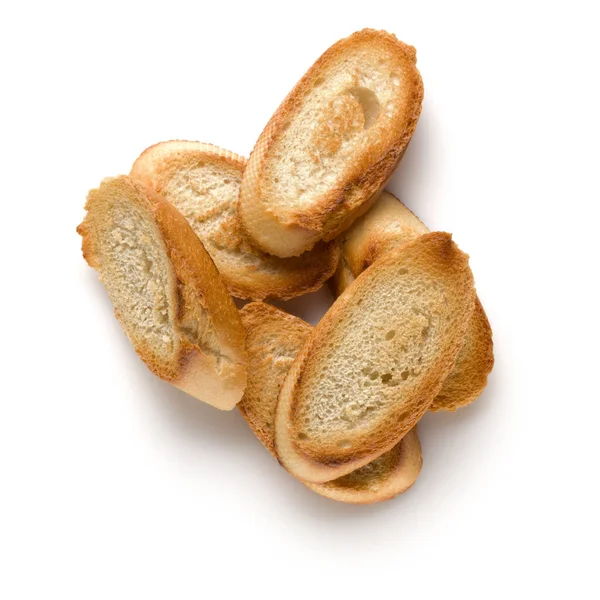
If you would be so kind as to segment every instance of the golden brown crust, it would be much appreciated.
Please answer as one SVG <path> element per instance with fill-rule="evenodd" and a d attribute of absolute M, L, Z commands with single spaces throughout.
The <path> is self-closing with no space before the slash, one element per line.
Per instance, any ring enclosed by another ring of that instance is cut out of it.
<path fill-rule="evenodd" d="M 177 139 L 164 142 L 159 142 L 145 149 L 135 161 L 130 172 L 130 176 L 153 188 L 159 193 L 166 183 L 165 178 L 169 179 L 169 170 L 179 168 L 184 169 L 188 166 L 187 153 L 202 154 L 209 158 L 217 157 L 236 169 L 244 169 L 247 162 L 246 158 L 233 152 L 208 143 Z"/>
<path fill-rule="evenodd" d="M 100 248 L 100 221 L 104 220 L 109 221 L 105 204 L 108 197 L 112 194 L 119 194 L 132 204 L 143 210 L 146 214 L 148 219 L 152 219 L 152 212 L 150 203 L 146 194 L 140 191 L 139 187 L 125 177 L 103 179 L 99 188 L 90 190 L 87 196 L 85 207 L 86 213 L 84 220 L 77 228 L 77 232 L 82 236 L 82 253 L 88 265 L 98 271 L 101 281 L 103 277 L 103 258 Z M 114 314 L 132 343 L 137 353 L 151 371 L 160 378 L 171 383 L 178 375 L 177 360 L 166 362 L 158 357 L 152 347 L 142 342 L 128 326 L 127 322 L 115 307 Z M 178 301 L 176 280 L 172 271 L 169 274 L 169 288 L 166 292 L 174 306 Z M 165 251 L 164 244 L 161 239 L 160 243 Z"/>
<path fill-rule="evenodd" d="M 391 193 L 384 191 L 370 210 L 353 224 L 341 237 L 342 245 L 342 255 L 352 273 L 356 277 L 374 262 L 377 258 L 390 250 L 415 239 L 429 231 L 421 221 Z"/>
<path fill-rule="evenodd" d="M 161 229 L 170 259 L 178 279 L 184 287 L 191 291 L 195 301 L 199 302 L 210 315 L 217 337 L 218 348 L 200 348 L 194 344 L 185 344 L 187 353 L 181 363 L 181 372 L 177 380 L 171 383 L 195 395 L 202 394 L 202 399 L 208 398 L 208 382 L 198 377 L 198 371 L 204 371 L 214 377 L 218 372 L 218 383 L 210 391 L 209 403 L 220 408 L 231 410 L 240 399 L 246 384 L 247 358 L 245 347 L 245 336 L 238 310 L 230 297 L 210 256 L 183 216 L 167 201 L 150 189 L 146 188 L 149 197 L 153 202 L 154 214 Z"/>
<path fill-rule="evenodd" d="M 174 358 L 168 363 L 158 360 L 152 349 L 132 336 L 131 330 L 115 310 L 116 315 L 133 343 L 136 351 L 152 372 L 181 389 L 218 408 L 231 410 L 242 396 L 246 378 L 246 357 L 244 332 L 237 309 L 227 292 L 211 259 L 185 219 L 166 201 L 152 190 L 125 175 L 116 178 L 104 180 L 99 189 L 90 191 L 86 205 L 87 215 L 77 231 L 82 235 L 82 248 L 88 264 L 102 273 L 102 256 L 97 252 L 95 218 L 102 218 L 104 209 L 101 205 L 107 192 L 119 194 L 123 200 L 141 206 L 159 229 L 162 239 L 157 241 L 163 245 L 170 261 L 172 288 L 168 292 L 176 309 L 176 322 L 172 325 L 178 333 L 178 343 Z M 194 316 L 193 312 L 205 310 L 216 334 L 215 345 L 198 346 L 193 337 L 185 333 L 186 319 Z M 98 217 L 91 216 L 97 211 Z"/>
<path fill-rule="evenodd" d="M 240 312 L 246 333 L 249 368 L 248 382 L 242 401 L 238 404 L 238 408 L 258 438 L 276 460 L 273 426 L 278 393 L 289 367 L 313 328 L 307 323 L 272 306 L 259 302 L 246 304 Z M 415 427 L 394 448 L 371 463 L 339 479 L 323 484 L 302 483 L 320 495 L 343 502 L 362 504 L 378 502 L 390 499 L 408 489 L 417 479 L 422 463 L 420 446 Z"/>
<path fill-rule="evenodd" d="M 412 136 L 420 114 L 423 95 L 423 84 L 416 66 L 416 51 L 387 32 L 365 29 L 335 43 L 318 59 L 286 97 L 265 128 L 252 151 L 243 179 L 238 213 L 247 236 L 264 251 L 281 256 L 293 256 L 311 248 L 320 239 L 333 239 L 367 209 L 361 205 L 374 199 L 385 184 L 400 160 Z M 354 161 L 345 181 L 324 194 L 315 205 L 287 217 L 273 213 L 272 207 L 262 206 L 264 193 L 262 175 L 267 163 L 272 160 L 271 151 L 288 124 L 298 112 L 305 96 L 329 65 L 343 57 L 348 50 L 369 44 L 390 48 L 400 63 L 408 91 L 405 109 L 390 126 L 386 132 L 388 139 L 362 147 L 362 157 Z"/>
<path fill-rule="evenodd" d="M 494 361 L 492 331 L 486 314 L 479 299 L 476 297 L 473 315 L 469 324 L 464 344 L 457 358 L 454 369 L 446 379 L 439 393 L 430 407 L 430 411 L 454 411 L 471 403 L 480 395 L 486 386 L 488 377 L 493 368 Z"/>
<path fill-rule="evenodd" d="M 342 476 L 370 462 L 393 447 L 418 421 L 433 401 L 454 364 L 461 347 L 473 307 L 475 294 L 467 256 L 460 252 L 448 234 L 436 232 L 422 236 L 399 251 L 389 252 L 359 276 L 343 295 L 339 297 L 315 329 L 291 367 L 280 392 L 276 418 L 276 449 L 283 465 L 297 477 L 311 482 L 320 483 Z M 402 401 L 394 405 L 394 415 L 373 421 L 369 428 L 353 434 L 351 446 L 344 444 L 342 439 L 333 434 L 327 440 L 320 436 L 300 436 L 301 424 L 295 421 L 302 415 L 299 408 L 313 385 L 310 376 L 327 351 L 327 345 L 343 322 L 351 323 L 354 315 L 367 311 L 372 282 L 389 272 L 403 271 L 403 265 L 410 265 L 411 269 L 429 270 L 436 280 L 446 280 L 449 288 L 444 301 L 449 307 L 442 310 L 455 311 L 454 325 L 444 330 L 444 343 L 437 349 L 434 361 L 426 371 L 421 374 L 417 385 L 408 392 L 403 392 Z"/>
<path fill-rule="evenodd" d="M 100 265 L 98 254 L 93 244 L 93 239 L 89 231 L 89 226 L 85 221 L 77 226 L 76 231 L 82 238 L 82 254 L 89 266 L 95 269 L 98 269 Z"/>
<path fill-rule="evenodd" d="M 389 500 L 409 489 L 415 483 L 422 466 L 422 459 L 421 448 L 417 433 L 417 425 L 407 433 L 400 442 L 389 451 L 368 464 L 344 476 L 325 483 L 317 483 L 303 482 L 306 486 L 322 496 L 335 500 L 347 503 L 360 504 L 370 504 Z"/>
<path fill-rule="evenodd" d="M 342 257 L 333 281 L 333 292 L 336 297 L 365 269 L 387 252 L 428 232 L 426 226 L 394 196 L 388 192 L 384 192 L 370 211 L 358 220 L 342 235 Z M 457 358 L 454 370 L 447 378 L 440 392 L 430 407 L 432 411 L 446 410 L 453 411 L 472 402 L 481 394 L 487 383 L 487 378 L 494 365 L 492 333 L 487 317 L 478 297 L 465 338 L 465 343 Z"/>
<path fill-rule="evenodd" d="M 254 302 L 246 305 L 241 309 L 240 314 L 246 333 L 246 346 L 248 355 L 249 375 L 244 395 L 238 406 L 240 411 L 258 438 L 275 458 L 273 423 L 277 398 L 282 381 L 302 345 L 313 329 L 311 325 L 296 317 L 263 302 Z"/>
<path fill-rule="evenodd" d="M 233 296 L 244 299 L 257 300 L 273 299 L 286 300 L 317 290 L 332 276 L 336 268 L 340 253 L 339 241 L 320 242 L 313 250 L 298 257 L 283 259 L 266 254 L 254 248 L 243 236 L 237 216 L 224 217 L 221 226 L 209 235 L 203 235 L 201 228 L 191 224 L 215 262 L 229 291 Z M 244 157 L 210 144 L 180 140 L 157 143 L 145 150 L 135 162 L 129 175 L 150 187 L 177 206 L 177 192 L 170 185 L 174 177 L 180 177 L 182 173 L 187 173 L 201 165 L 213 165 L 223 169 L 223 179 L 231 177 L 232 170 L 240 179 L 247 161 Z M 207 213 L 199 204 L 194 218 L 204 219 Z M 243 263 L 246 258 L 251 259 L 251 264 Z M 228 207 L 222 204 L 219 208 L 225 211 Z"/>
<path fill-rule="evenodd" d="M 337 237 L 350 227 L 355 221 L 369 211 L 378 199 L 403 156 L 414 131 L 419 115 L 417 114 L 411 126 L 409 138 L 405 146 L 397 145 L 393 148 L 380 160 L 362 174 L 351 184 L 345 187 L 344 204 L 349 208 L 345 214 L 338 215 L 333 212 L 325 231 L 324 240 L 328 241 Z M 419 104 L 419 113 L 422 99 L 422 95 Z"/>
<path fill-rule="evenodd" d="M 333 277 L 328 281 L 329 287 L 334 298 L 336 298 L 341 295 L 346 288 L 354 281 L 355 277 L 343 255 L 342 255 L 338 264 L 338 267 Z"/>

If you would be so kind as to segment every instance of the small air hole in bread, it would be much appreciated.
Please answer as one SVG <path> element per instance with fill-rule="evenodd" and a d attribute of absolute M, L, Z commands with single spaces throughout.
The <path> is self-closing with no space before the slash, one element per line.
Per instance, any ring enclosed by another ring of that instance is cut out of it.
<path fill-rule="evenodd" d="M 376 121 L 381 111 L 381 106 L 377 96 L 372 90 L 364 87 L 355 87 L 350 90 L 350 93 L 360 104 L 364 114 L 364 129 L 370 128 Z"/>

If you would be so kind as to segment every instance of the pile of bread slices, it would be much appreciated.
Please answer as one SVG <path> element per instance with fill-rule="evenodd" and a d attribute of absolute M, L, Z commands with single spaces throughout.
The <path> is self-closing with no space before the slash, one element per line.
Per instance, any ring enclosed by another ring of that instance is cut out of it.
<path fill-rule="evenodd" d="M 126 334 L 144 362 L 157 376 L 217 408 L 231 410 L 236 404 L 259 439 L 289 472 L 317 493 L 343 502 L 368 503 L 389 499 L 413 485 L 423 463 L 415 426 L 427 410 L 454 410 L 471 402 L 482 392 L 494 362 L 489 322 L 477 297 L 468 259 L 447 233 L 432 232 L 394 196 L 382 191 L 407 147 L 420 114 L 423 92 L 414 49 L 384 31 L 362 30 L 334 44 L 313 65 L 284 100 L 257 141 L 249 159 L 205 143 L 182 141 L 162 142 L 143 151 L 128 175 L 107 179 L 88 194 L 85 219 L 79 227 L 85 260 L 99 273 Z M 316 327 L 263 301 L 289 299 L 317 289 L 329 280 L 336 300 Z M 239 310 L 231 297 L 252 301 Z"/>

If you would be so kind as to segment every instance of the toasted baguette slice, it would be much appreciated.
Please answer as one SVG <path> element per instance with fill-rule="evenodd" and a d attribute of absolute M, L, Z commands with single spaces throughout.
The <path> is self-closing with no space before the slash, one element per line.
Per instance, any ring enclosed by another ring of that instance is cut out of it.
<path fill-rule="evenodd" d="M 463 345 L 458 355 L 453 369 L 446 379 L 440 391 L 429 408 L 432 411 L 454 411 L 471 403 L 478 398 L 487 385 L 487 379 L 493 368 L 494 362 L 492 331 L 486 314 L 478 297 L 476 297 L 472 316 L 469 322 Z"/>
<path fill-rule="evenodd" d="M 426 226 L 392 194 L 384 191 L 373 207 L 352 225 L 343 235 L 342 258 L 333 280 L 334 294 L 339 295 L 358 275 L 378 258 L 387 252 L 428 232 Z M 488 319 L 478 297 L 476 298 L 474 310 L 465 338 L 464 344 L 457 358 L 455 367 L 444 383 L 440 392 L 430 407 L 431 411 L 444 410 L 453 411 L 474 401 L 481 393 L 487 384 L 487 378 L 494 365 L 492 334 Z"/>
<path fill-rule="evenodd" d="M 423 95 L 422 81 L 416 66 L 416 50 L 386 32 L 365 29 L 337 42 L 320 57 L 288 95 L 273 116 L 257 141 L 242 179 L 239 214 L 245 231 L 255 245 L 265 251 L 280 257 L 296 256 L 311 248 L 320 240 L 331 240 L 346 228 L 372 204 L 397 165 L 411 138 L 420 114 Z"/>
<path fill-rule="evenodd" d="M 308 487 L 320 495 L 342 502 L 358 504 L 369 504 L 388 500 L 408 490 L 415 482 L 420 472 L 422 465 L 422 458 L 421 449 L 416 424 L 392 449 L 365 465 L 343 476 L 328 482 L 320 483 L 302 482 Z"/>
<path fill-rule="evenodd" d="M 433 401 L 451 370 L 462 345 L 474 304 L 475 292 L 467 255 L 460 251 L 447 233 L 437 232 L 421 236 L 413 242 L 384 256 L 359 276 L 336 301 L 314 330 L 290 368 L 280 392 L 275 421 L 275 447 L 281 462 L 294 475 L 309 482 L 320 483 L 342 476 L 370 462 L 393 447 L 418 421 Z"/>
<path fill-rule="evenodd" d="M 239 314 L 211 259 L 185 219 L 175 208 L 152 190 L 125 176 L 104 180 L 99 188 L 89 192 L 86 205 L 87 214 L 77 230 L 82 237 L 83 255 L 90 266 L 97 270 L 114 306 L 116 315 L 136 351 L 153 373 L 190 394 L 220 409 L 231 410 L 241 398 L 245 387 L 247 370 L 244 333 Z"/>
<path fill-rule="evenodd" d="M 258 438 L 276 459 L 273 425 L 278 394 L 288 370 L 313 328 L 302 320 L 264 303 L 257 302 L 248 304 L 240 311 L 242 322 L 245 328 L 249 365 L 248 385 L 238 408 Z M 422 464 L 421 450 L 415 427 L 393 449 L 361 468 L 339 479 L 323 484 L 305 483 L 309 488 L 326 497 L 344 502 L 362 504 L 378 502 L 392 498 L 409 488 L 417 478 Z"/>
<path fill-rule="evenodd" d="M 145 150 L 133 165 L 130 175 L 154 189 L 175 206 L 186 218 L 213 259 L 230 293 L 239 298 L 257 300 L 269 298 L 284 300 L 319 289 L 335 271 L 339 257 L 338 242 L 320 243 L 313 250 L 298 257 L 283 259 L 266 254 L 252 247 L 242 235 L 237 217 L 237 207 L 242 175 L 246 161 L 243 157 L 209 144 L 185 141 L 171 141 L 157 144 Z"/>

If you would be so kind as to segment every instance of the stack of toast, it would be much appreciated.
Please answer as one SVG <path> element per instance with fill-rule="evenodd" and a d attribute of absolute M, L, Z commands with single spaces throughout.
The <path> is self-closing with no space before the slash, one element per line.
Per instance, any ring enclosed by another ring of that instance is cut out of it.
<path fill-rule="evenodd" d="M 432 232 L 384 187 L 407 148 L 420 114 L 424 91 L 414 49 L 387 32 L 364 29 L 334 44 L 313 65 L 283 101 L 259 137 L 249 159 L 206 143 L 179 140 L 159 143 L 142 152 L 127 175 L 106 179 L 88 195 L 84 220 L 79 226 L 84 257 L 104 283 L 123 329 L 143 361 L 155 375 L 217 408 L 231 410 L 236 404 L 257 437 L 286 470 L 312 490 L 331 499 L 359 504 L 387 500 L 411 487 L 423 465 L 416 425 L 426 411 L 456 410 L 480 396 L 494 363 L 491 328 L 476 293 L 468 259 L 446 232 Z M 318 289 L 328 281 L 336 300 L 316 327 L 265 302 L 287 300 Z M 232 298 L 249 301 L 240 311 Z"/>

